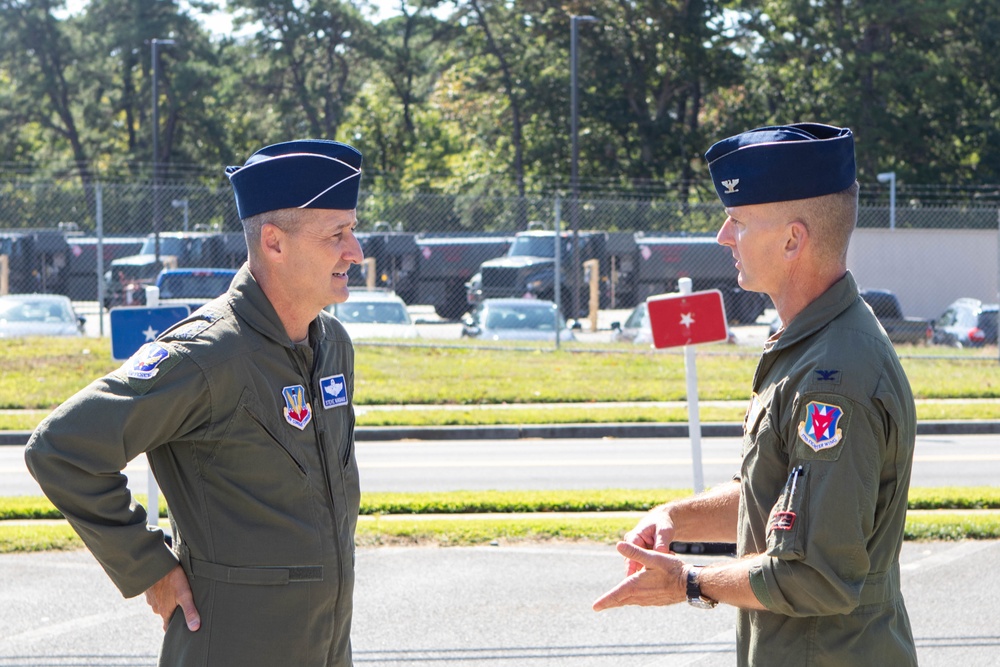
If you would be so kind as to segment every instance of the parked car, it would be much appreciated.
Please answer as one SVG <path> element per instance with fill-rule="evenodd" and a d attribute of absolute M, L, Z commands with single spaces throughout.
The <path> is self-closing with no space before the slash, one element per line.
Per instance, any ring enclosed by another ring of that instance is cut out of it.
<path fill-rule="evenodd" d="M 159 289 L 159 305 L 187 305 L 192 312 L 211 300 L 226 292 L 237 272 L 236 269 L 202 268 L 180 268 L 176 269 L 163 269 L 157 277 L 156 285 Z"/>
<path fill-rule="evenodd" d="M 642 302 L 634 308 L 624 323 L 616 322 L 611 322 L 612 336 L 612 341 L 619 342 L 628 342 L 652 345 L 652 330 L 649 318 L 646 302 Z"/>
<path fill-rule="evenodd" d="M 653 342 L 652 326 L 648 314 L 647 302 L 642 302 L 634 308 L 624 323 L 616 322 L 611 322 L 612 335 L 612 342 L 629 342 L 652 346 Z M 727 342 L 736 344 L 737 340 L 732 331 L 728 330 Z"/>
<path fill-rule="evenodd" d="M 76 313 L 69 298 L 63 295 L 45 294 L 16 294 L 0 296 L 0 338 L 32 336 L 82 336 L 85 318 Z"/>
<path fill-rule="evenodd" d="M 977 347 L 989 344 L 996 344 L 998 340 L 998 304 L 983 304 L 980 300 L 972 298 L 960 298 L 951 303 L 934 324 L 933 343 L 959 348 L 964 347 Z"/>
<path fill-rule="evenodd" d="M 861 291 L 860 295 L 868 304 L 893 343 L 927 344 L 931 341 L 933 333 L 932 321 L 921 318 L 904 316 L 901 304 L 896 294 L 888 290 L 880 289 L 867 289 Z"/>
<path fill-rule="evenodd" d="M 486 299 L 479 303 L 463 320 L 462 336 L 487 340 L 554 341 L 558 329 L 561 342 L 575 340 L 572 330 L 568 328 L 564 319 L 558 313 L 553 301 L 524 298 L 526 299 Z"/>
<path fill-rule="evenodd" d="M 392 292 L 367 291 L 352 290 L 347 302 L 330 305 L 326 310 L 336 316 L 346 328 L 352 339 L 379 338 L 412 339 L 420 337 L 418 331 L 412 320 L 402 299 Z"/>
<path fill-rule="evenodd" d="M 870 307 L 892 343 L 927 344 L 931 341 L 933 334 L 933 322 L 922 318 L 904 316 L 900 302 L 896 294 L 888 290 L 882 289 L 868 289 L 860 291 L 860 296 Z M 781 321 L 776 315 L 769 325 L 769 336 L 773 336 L 781 328 Z"/>

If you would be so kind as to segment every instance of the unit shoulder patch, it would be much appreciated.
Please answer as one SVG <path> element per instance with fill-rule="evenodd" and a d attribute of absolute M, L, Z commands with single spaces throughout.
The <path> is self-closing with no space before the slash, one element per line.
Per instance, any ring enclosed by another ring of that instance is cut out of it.
<path fill-rule="evenodd" d="M 168 343 L 150 342 L 139 348 L 122 366 L 119 370 L 125 377 L 127 384 L 138 394 L 145 394 L 156 382 L 160 378 L 180 361 L 180 354 Z"/>
<path fill-rule="evenodd" d="M 843 431 L 841 427 L 841 421 L 844 416 L 844 409 L 840 406 L 835 404 L 817 401 L 811 401 L 805 406 L 803 418 L 798 424 L 797 431 L 799 439 L 804 443 L 814 452 L 819 452 L 836 447 L 843 440 Z"/>

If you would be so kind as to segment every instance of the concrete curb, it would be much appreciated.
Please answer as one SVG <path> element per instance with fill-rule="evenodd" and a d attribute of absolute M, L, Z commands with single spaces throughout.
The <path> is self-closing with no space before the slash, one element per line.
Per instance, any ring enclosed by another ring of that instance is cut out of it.
<path fill-rule="evenodd" d="M 357 427 L 355 433 L 357 441 L 423 440 L 428 441 L 459 440 L 577 439 L 598 438 L 688 438 L 688 423 L 621 423 L 475 426 L 423 426 Z M 962 421 L 926 421 L 918 423 L 917 434 L 921 436 L 936 435 L 979 435 L 1000 434 L 1000 420 L 966 420 Z M 743 437 L 743 423 L 702 423 L 702 437 Z M 0 445 L 24 446 L 31 435 L 31 431 L 1 431 Z"/>

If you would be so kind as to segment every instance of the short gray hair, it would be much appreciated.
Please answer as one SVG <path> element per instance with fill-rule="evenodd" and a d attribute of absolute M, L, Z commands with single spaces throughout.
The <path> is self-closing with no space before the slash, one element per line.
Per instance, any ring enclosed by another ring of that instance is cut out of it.
<path fill-rule="evenodd" d="M 298 209 L 278 209 L 257 214 L 242 220 L 243 228 L 248 251 L 251 256 L 256 256 L 260 248 L 262 227 L 266 224 L 272 224 L 287 231 L 294 227 L 298 221 L 297 217 Z"/>

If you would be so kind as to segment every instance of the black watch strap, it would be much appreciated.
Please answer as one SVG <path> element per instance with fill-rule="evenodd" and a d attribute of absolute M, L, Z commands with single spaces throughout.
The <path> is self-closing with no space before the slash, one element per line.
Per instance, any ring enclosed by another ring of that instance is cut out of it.
<path fill-rule="evenodd" d="M 698 578 L 702 566 L 692 566 L 688 569 L 687 580 L 687 599 L 689 604 L 695 607 L 703 609 L 710 609 L 715 607 L 719 602 L 703 595 Z"/>

